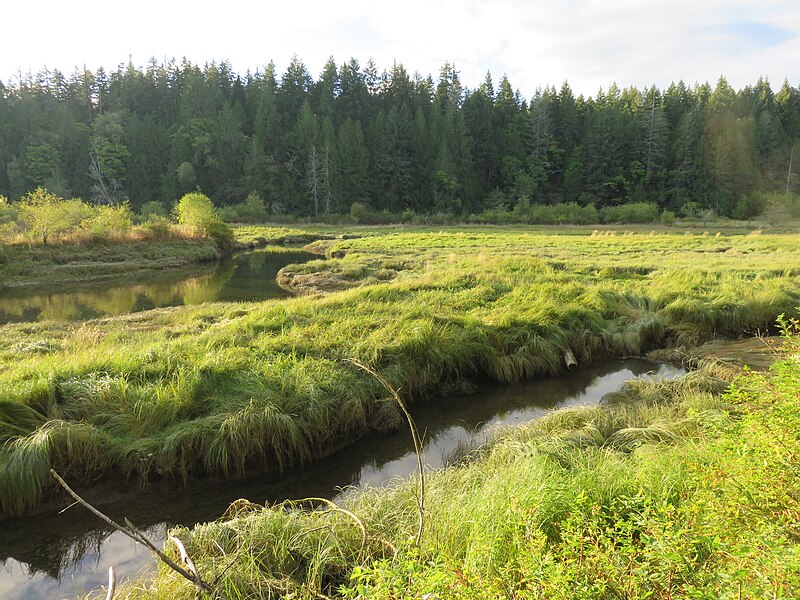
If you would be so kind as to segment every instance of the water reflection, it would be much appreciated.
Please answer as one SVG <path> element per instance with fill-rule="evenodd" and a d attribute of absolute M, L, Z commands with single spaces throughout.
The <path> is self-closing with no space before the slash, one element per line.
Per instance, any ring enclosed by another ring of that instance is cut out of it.
<path fill-rule="evenodd" d="M 242 482 L 201 482 L 180 490 L 173 486 L 153 487 L 134 497 L 103 506 L 103 510 L 119 522 L 126 516 L 149 533 L 154 541 L 163 542 L 167 529 L 178 524 L 189 525 L 218 518 L 232 501 L 242 497 L 258 503 L 271 503 L 289 498 L 318 497 L 335 498 L 343 494 L 342 487 L 350 485 L 381 485 L 395 477 L 408 475 L 416 470 L 416 460 L 408 431 L 401 431 L 394 434 L 368 437 L 349 448 L 302 471 L 289 473 L 279 479 L 256 478 Z M 155 568 L 151 555 L 120 534 L 110 532 L 94 517 L 79 507 L 73 507 L 64 515 L 44 515 L 4 522 L 0 527 L 0 598 L 14 600 L 32 598 L 77 596 L 105 583 L 108 566 L 113 564 L 120 575 L 133 577 L 142 569 Z M 638 359 L 601 363 L 560 377 L 511 386 L 495 387 L 470 396 L 440 400 L 413 408 L 415 420 L 425 439 L 424 463 L 433 468 L 441 466 L 452 452 L 461 446 L 481 444 L 495 427 L 514 424 L 538 418 L 554 408 L 595 404 L 606 394 L 619 389 L 623 382 L 634 377 L 674 377 L 683 373 L 679 369 Z"/>
<path fill-rule="evenodd" d="M 47 287 L 22 287 L 0 290 L 0 323 L 53 320 L 62 321 L 78 321 L 97 317 L 118 315 L 161 307 L 198 304 L 211 301 L 251 301 L 288 296 L 287 292 L 278 286 L 275 280 L 278 270 L 290 263 L 304 262 L 316 256 L 305 252 L 276 253 L 265 251 L 255 251 L 239 255 L 230 260 L 212 264 L 195 266 L 190 269 L 173 269 L 141 275 L 137 282 L 114 280 L 51 285 Z"/>

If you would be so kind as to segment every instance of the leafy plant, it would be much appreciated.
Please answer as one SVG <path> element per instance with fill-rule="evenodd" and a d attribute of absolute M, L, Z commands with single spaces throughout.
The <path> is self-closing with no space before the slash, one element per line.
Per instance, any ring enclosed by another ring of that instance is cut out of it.
<path fill-rule="evenodd" d="M 199 192 L 193 192 L 183 196 L 174 207 L 174 214 L 179 224 L 189 229 L 194 235 L 211 238 L 221 247 L 227 250 L 231 249 L 233 238 L 232 230 L 220 218 L 210 198 Z"/>

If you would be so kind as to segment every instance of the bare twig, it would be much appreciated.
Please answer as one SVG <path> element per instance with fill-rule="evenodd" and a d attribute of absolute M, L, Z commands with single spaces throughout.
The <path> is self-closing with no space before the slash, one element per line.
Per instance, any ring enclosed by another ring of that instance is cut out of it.
<path fill-rule="evenodd" d="M 108 572 L 109 576 L 108 589 L 107 593 L 106 600 L 112 600 L 116 590 L 116 576 L 115 571 L 113 566 L 110 566 Z"/>
<path fill-rule="evenodd" d="M 197 591 L 196 595 L 198 599 L 201 597 L 203 589 L 202 586 L 202 579 L 193 561 L 188 554 L 181 540 L 176 536 L 170 536 L 170 540 L 177 546 L 182 560 L 194 577 L 194 581 Z"/>
<path fill-rule="evenodd" d="M 207 584 L 197 575 L 188 571 L 177 564 L 165 554 L 142 532 L 126 519 L 126 526 L 122 526 L 87 502 L 69 487 L 69 485 L 51 468 L 50 473 L 54 478 L 76 502 L 84 507 L 113 528 L 140 544 L 150 549 L 157 557 L 174 571 L 195 585 L 199 592 L 205 592 L 215 597 L 220 597 L 220 594 Z"/>
<path fill-rule="evenodd" d="M 406 407 L 398 392 L 387 382 L 385 378 L 370 367 L 354 359 L 348 359 L 352 364 L 368 373 L 373 377 L 387 390 L 398 405 L 403 413 L 407 421 L 411 432 L 418 464 L 419 476 L 419 492 L 417 498 L 417 502 L 419 517 L 419 524 L 415 542 L 418 547 L 420 545 L 425 523 L 424 508 L 425 482 L 422 454 L 423 449 L 421 439 L 412 417 Z"/>

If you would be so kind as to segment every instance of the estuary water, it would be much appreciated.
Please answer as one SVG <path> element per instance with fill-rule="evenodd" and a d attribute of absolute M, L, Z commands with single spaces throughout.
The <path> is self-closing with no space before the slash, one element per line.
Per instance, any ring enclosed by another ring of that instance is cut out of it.
<path fill-rule="evenodd" d="M 136 281 L 112 279 L 43 286 L 24 286 L 0 289 L 0 323 L 52 320 L 59 321 L 79 321 L 100 317 L 119 315 L 162 307 L 198 304 L 211 301 L 253 301 L 291 296 L 288 292 L 279 287 L 276 281 L 277 272 L 288 264 L 305 262 L 319 256 L 301 251 L 275 252 L 268 249 L 242 253 L 217 263 L 202 264 L 183 269 L 171 269 L 136 276 Z"/>

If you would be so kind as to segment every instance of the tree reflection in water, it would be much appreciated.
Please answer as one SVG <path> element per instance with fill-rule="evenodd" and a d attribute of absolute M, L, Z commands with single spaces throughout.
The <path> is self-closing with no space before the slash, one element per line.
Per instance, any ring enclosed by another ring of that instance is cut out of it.
<path fill-rule="evenodd" d="M 135 283 L 109 279 L 84 283 L 54 284 L 48 287 L 22 287 L 0 290 L 0 323 L 40 321 L 77 321 L 99 317 L 120 315 L 160 307 L 198 304 L 211 301 L 252 301 L 283 297 L 289 295 L 274 282 L 278 270 L 287 264 L 303 262 L 316 256 L 303 252 L 280 252 L 255 251 L 242 254 L 233 259 L 210 265 L 200 265 L 193 268 L 143 274 Z"/>

